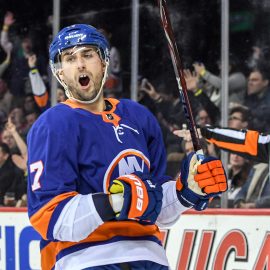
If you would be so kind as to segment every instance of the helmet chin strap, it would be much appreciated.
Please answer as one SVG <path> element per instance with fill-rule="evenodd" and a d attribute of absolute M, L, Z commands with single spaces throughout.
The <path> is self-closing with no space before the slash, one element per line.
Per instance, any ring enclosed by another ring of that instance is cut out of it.
<path fill-rule="evenodd" d="M 68 87 L 64 82 L 60 80 L 59 76 L 58 76 L 55 71 L 54 74 L 61 85 L 64 87 L 66 96 L 70 99 L 83 104 L 92 104 L 97 101 L 100 96 L 102 92 L 102 90 L 107 78 L 108 67 L 109 65 L 109 61 L 105 61 L 105 69 L 101 85 L 97 95 L 96 96 L 96 97 L 90 100 L 86 101 L 81 100 L 74 97 L 73 96 L 71 92 L 68 88 Z"/>

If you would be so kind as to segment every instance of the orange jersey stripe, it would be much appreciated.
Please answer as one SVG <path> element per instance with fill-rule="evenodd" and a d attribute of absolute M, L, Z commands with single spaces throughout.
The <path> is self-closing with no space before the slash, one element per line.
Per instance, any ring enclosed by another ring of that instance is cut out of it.
<path fill-rule="evenodd" d="M 38 106 L 41 107 L 41 108 L 46 106 L 48 102 L 49 98 L 47 90 L 44 95 L 40 96 L 34 96 L 34 98 Z"/>
<path fill-rule="evenodd" d="M 234 143 L 224 142 L 218 141 L 214 139 L 208 139 L 209 142 L 213 143 L 221 148 L 226 149 L 233 151 L 247 153 L 251 155 L 256 156 L 258 151 L 258 139 L 259 135 L 257 131 L 248 131 L 246 134 L 245 142 L 244 144 L 240 144 Z"/>
<path fill-rule="evenodd" d="M 42 270 L 51 270 L 55 264 L 57 254 L 63 250 L 70 247 L 83 243 L 99 242 L 106 241 L 114 237 L 119 236 L 133 237 L 148 236 L 156 236 L 161 242 L 161 235 L 159 229 L 156 225 L 142 225 L 137 222 L 133 221 L 119 221 L 115 222 L 106 222 L 98 228 L 85 239 L 79 242 L 52 242 L 45 247 L 41 251 L 41 262 Z"/>
<path fill-rule="evenodd" d="M 98 115 L 101 115 L 104 122 L 111 123 L 115 126 L 118 126 L 119 122 L 121 119 L 121 118 L 113 112 L 116 110 L 116 106 L 120 101 L 116 99 L 110 98 L 109 99 L 105 99 L 107 100 L 111 103 L 112 107 L 110 111 L 95 112 L 91 112 Z M 77 108 L 84 109 L 89 111 L 87 104 L 83 104 L 72 100 L 70 99 L 68 99 L 64 102 L 63 103 L 69 106 L 74 109 Z M 112 115 L 112 119 L 108 119 L 107 115 L 109 114 Z"/>
<path fill-rule="evenodd" d="M 47 240 L 47 231 L 53 212 L 60 202 L 69 197 L 72 197 L 78 194 L 77 192 L 69 192 L 57 196 L 55 197 L 40 209 L 30 218 L 30 221 L 33 227 L 39 232 L 43 239 Z"/>

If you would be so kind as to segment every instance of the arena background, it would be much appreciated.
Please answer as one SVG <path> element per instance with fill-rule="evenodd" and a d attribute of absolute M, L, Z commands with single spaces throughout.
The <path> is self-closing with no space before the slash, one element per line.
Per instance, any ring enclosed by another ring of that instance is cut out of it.
<path fill-rule="evenodd" d="M 220 38 L 221 32 L 220 17 L 221 1 L 215 0 L 183 0 L 179 1 L 171 0 L 169 6 L 177 41 L 186 67 L 190 67 L 193 61 L 203 62 L 213 72 L 217 72 L 217 61 L 220 57 Z M 104 1 L 106 0 L 94 1 L 82 0 L 78 2 L 67 0 L 61 0 L 60 27 L 75 23 L 88 23 L 107 28 L 112 34 L 111 43 L 117 47 L 121 54 L 122 65 L 125 81 L 125 91 L 129 92 L 131 33 L 131 1 L 126 0 Z M 143 76 L 163 83 L 165 77 L 167 87 L 175 85 L 175 81 L 164 35 L 160 25 L 158 11 L 154 0 L 140 1 L 139 60 L 139 73 Z M 235 54 L 241 59 L 246 59 L 251 52 L 252 45 L 269 43 L 270 35 L 269 21 L 270 1 L 248 0 L 235 0 L 230 2 L 230 52 Z M 16 23 L 10 32 L 16 35 L 23 35 L 27 33 L 35 37 L 35 47 L 47 54 L 48 38 L 52 31 L 51 25 L 52 17 L 53 1 L 39 1 L 29 0 L 25 1 L 11 0 L 0 0 L 0 18 L 4 17 L 5 12 L 9 10 L 15 13 Z"/>
<path fill-rule="evenodd" d="M 270 255 L 269 210 L 224 210 L 209 209 L 204 214 L 198 215 L 192 211 L 184 215 L 174 227 L 164 231 L 164 243 L 173 269 L 257 269 L 270 269 Z M 217 73 L 217 61 L 220 57 L 221 43 L 220 18 L 221 0 L 168 0 L 174 29 L 180 50 L 186 67 L 191 67 L 192 61 L 202 61 L 213 73 Z M 74 23 L 87 23 L 107 28 L 112 34 L 112 44 L 119 49 L 121 56 L 125 92 L 129 95 L 131 64 L 131 1 L 123 0 L 107 1 L 103 0 L 95 1 L 83 0 L 79 1 L 61 0 L 61 27 Z M 25 208 L 19 209 L 0 208 L 0 270 L 14 270 L 39 269 L 39 254 L 38 243 L 39 237 L 30 226 Z M 163 32 L 161 28 L 155 1 L 140 1 L 140 23 L 139 74 L 157 83 L 160 87 L 165 84 L 168 89 L 176 86 L 172 66 Z M 270 44 L 270 0 L 232 0 L 230 4 L 230 52 L 235 54 L 241 59 L 247 59 L 254 45 Z M 15 0 L 0 0 L 0 19 L 2 23 L 6 11 L 12 11 L 17 21 L 10 31 L 11 37 L 22 36 L 28 33 L 34 37 L 36 49 L 47 55 L 48 40 L 52 30 L 51 19 L 53 1 Z M 202 239 L 208 240 L 209 245 L 202 247 Z M 4 53 L 0 50 L 0 61 L 4 60 Z M 200 255 L 207 260 L 197 262 Z M 217 266 L 217 258 L 222 258 Z M 265 46 L 266 56 L 269 48 Z"/>

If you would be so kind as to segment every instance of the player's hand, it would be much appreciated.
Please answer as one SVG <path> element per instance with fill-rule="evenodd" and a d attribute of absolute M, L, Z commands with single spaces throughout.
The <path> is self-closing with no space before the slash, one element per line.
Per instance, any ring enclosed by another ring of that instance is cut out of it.
<path fill-rule="evenodd" d="M 116 194 L 123 193 L 123 205 L 121 210 L 116 215 L 116 220 L 123 220 L 134 219 L 145 222 L 154 223 L 156 220 L 161 210 L 163 193 L 162 192 L 162 187 L 158 184 L 152 183 L 150 176 L 136 173 L 136 174 L 125 175 L 113 180 L 109 188 L 109 192 L 112 194 Z"/>
<path fill-rule="evenodd" d="M 187 207 L 192 207 L 199 211 L 204 210 L 207 206 L 210 198 L 218 196 L 222 192 L 227 191 L 227 178 L 223 167 L 221 161 L 213 157 L 206 157 L 200 164 L 197 160 L 196 154 L 192 152 L 183 160 L 181 168 L 181 173 L 177 182 L 177 192 L 178 198 L 183 205 Z"/>

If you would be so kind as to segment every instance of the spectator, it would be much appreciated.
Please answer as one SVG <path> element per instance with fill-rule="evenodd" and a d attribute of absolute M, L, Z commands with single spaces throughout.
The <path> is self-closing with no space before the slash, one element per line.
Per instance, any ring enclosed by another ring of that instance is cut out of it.
<path fill-rule="evenodd" d="M 215 105 L 215 103 L 211 101 L 211 100 L 202 88 L 200 88 L 198 82 L 199 82 L 199 78 L 198 74 L 195 73 L 197 72 L 191 72 L 190 70 L 186 69 L 185 71 L 184 69 L 184 74 L 188 91 L 192 93 L 192 103 L 191 101 L 193 111 L 195 112 L 198 118 L 198 121 L 203 125 L 211 123 L 212 124 L 216 124 L 219 122 L 220 116 L 220 112 L 219 107 Z M 199 119 L 200 117 L 205 119 Z"/>
<path fill-rule="evenodd" d="M 229 186 L 228 191 L 228 199 L 229 207 L 233 207 L 233 201 L 239 192 L 241 188 L 245 183 L 247 180 L 248 176 L 251 166 L 250 162 L 246 159 L 236 154 L 231 153 L 229 158 L 228 171 L 228 182 Z"/>
<path fill-rule="evenodd" d="M 30 94 L 25 95 L 23 102 L 23 110 L 25 114 L 27 114 L 31 113 L 35 111 L 36 112 L 40 112 L 40 109 L 36 103 L 34 95 L 30 93 Z"/>
<path fill-rule="evenodd" d="M 247 91 L 244 103 L 245 107 L 246 106 L 250 109 L 251 119 L 252 119 L 251 124 L 252 128 L 261 132 L 270 132 L 269 120 L 270 122 L 270 96 L 269 79 L 268 70 L 266 70 L 262 67 L 259 67 L 252 70 L 249 75 L 248 80 L 248 84 Z"/>
<path fill-rule="evenodd" d="M 8 88 L 8 86 L 5 80 L 1 78 L 0 79 L 0 106 L 1 110 L 8 114 L 10 110 L 13 98 L 13 97 Z"/>
<path fill-rule="evenodd" d="M 250 124 L 250 111 L 248 108 L 241 105 L 237 105 L 231 108 L 229 117 L 228 126 L 229 128 L 240 129 L 238 130 L 248 128 Z"/>
<path fill-rule="evenodd" d="M 147 78 L 143 78 L 142 76 L 139 76 L 138 83 L 138 93 L 137 102 L 138 102 L 143 105 L 150 110 L 153 114 L 157 116 L 157 113 L 158 109 L 155 101 L 147 91 L 149 91 L 151 88 L 154 93 L 157 93 L 153 85 L 149 82 Z"/>
<path fill-rule="evenodd" d="M 249 110 L 248 108 L 241 105 L 238 105 L 233 107 L 230 111 L 228 127 L 231 129 L 242 130 L 240 129 L 245 129 L 249 126 L 250 114 Z M 214 127 L 210 125 L 209 117 L 203 109 L 201 114 L 199 114 L 199 115 L 201 119 L 200 120 L 198 116 L 197 118 L 198 122 L 197 123 L 203 130 L 208 129 L 213 129 Z M 190 132 L 187 130 L 183 129 L 181 130 L 176 130 L 175 129 L 174 134 L 188 141 L 191 140 Z M 201 138 L 201 130 L 202 129 L 198 128 L 198 132 Z M 198 121 L 201 120 L 202 122 Z"/>
<path fill-rule="evenodd" d="M 259 164 L 254 165 L 245 184 L 243 186 L 237 195 L 234 201 L 234 208 L 243 208 L 247 209 L 252 208 L 270 208 L 270 188 L 269 173 L 269 169 L 268 164 L 259 163 Z"/>
<path fill-rule="evenodd" d="M 201 107 L 198 110 L 196 118 L 196 122 L 198 126 L 203 127 L 207 125 L 213 125 L 213 121 L 208 113 L 205 108 Z"/>
<path fill-rule="evenodd" d="M 221 99 L 221 92 L 220 94 L 221 86 L 221 77 L 213 74 L 207 70 L 203 63 L 194 62 L 193 66 L 196 72 L 199 76 L 198 88 L 204 89 L 212 102 L 214 102 L 216 106 L 220 107 Z M 244 95 L 246 87 L 246 78 L 239 66 L 239 61 L 236 56 L 230 54 L 229 65 L 229 102 L 236 103 L 243 103 Z M 219 69 L 221 69 L 221 65 L 219 61 L 218 63 Z"/>
<path fill-rule="evenodd" d="M 5 124 L 5 128 L 2 133 L 2 142 L 6 143 L 8 146 L 12 155 L 14 154 L 18 154 L 23 156 L 27 156 L 27 148 L 23 138 L 19 133 L 17 129 L 15 124 L 12 121 L 10 117 L 9 117 L 6 126 Z"/>
<path fill-rule="evenodd" d="M 33 97 L 34 97 L 36 103 L 42 112 L 43 111 L 44 111 L 50 107 L 49 92 L 45 83 L 39 72 L 37 65 L 37 58 L 35 54 L 32 54 L 32 55 L 28 57 L 28 66 L 30 70 L 29 73 L 29 77 L 31 85 Z"/>
<path fill-rule="evenodd" d="M 9 41 L 8 37 L 8 33 L 10 26 L 14 24 L 15 22 L 15 20 L 12 12 L 8 11 L 8 13 L 7 11 L 4 18 L 4 22 L 1 34 L 1 45 L 4 50 L 7 54 L 11 52 L 13 48 L 13 44 Z"/>
<path fill-rule="evenodd" d="M 11 158 L 10 151 L 8 145 L 4 143 L 0 143 L 0 196 L 0 205 L 4 205 L 8 204 L 14 206 L 15 204 L 15 188 L 17 183 L 19 182 L 16 167 L 12 161 Z M 6 204 L 4 203 L 5 195 L 7 195 L 6 198 Z"/>
<path fill-rule="evenodd" d="M 119 51 L 116 46 L 111 45 L 110 52 L 110 64 L 108 68 L 108 76 L 106 82 L 104 86 L 104 90 L 105 96 L 113 94 L 119 96 L 123 89 L 122 88 L 122 80 L 121 59 Z M 112 33 L 106 28 L 102 27 L 103 28 L 99 28 L 99 30 L 108 40 L 111 44 L 112 37 Z"/>
<path fill-rule="evenodd" d="M 270 57 L 270 47 L 262 44 L 256 44 L 256 45 L 252 47 L 252 51 L 247 61 L 247 67 L 252 70 L 253 69 L 261 65 L 264 65 L 269 63 Z"/>
<path fill-rule="evenodd" d="M 1 79 L 3 75 L 8 67 L 10 63 L 10 59 L 11 53 L 9 50 L 6 55 L 6 59 L 0 64 L 0 77 Z"/>
<path fill-rule="evenodd" d="M 3 131 L 5 127 L 6 121 L 7 123 L 7 118 L 8 118 L 6 113 L 2 110 L 0 108 L 0 136 L 1 136 Z"/>
<path fill-rule="evenodd" d="M 30 93 L 32 92 L 31 87 L 28 76 L 28 57 L 34 53 L 33 45 L 33 41 L 30 35 L 24 35 L 20 40 L 20 44 L 13 44 L 9 39 L 9 29 L 15 22 L 14 16 L 12 12 L 7 12 L 4 18 L 4 24 L 1 33 L 1 45 L 6 52 L 12 49 L 11 59 L 11 63 L 9 69 L 9 79 L 8 83 L 10 88 L 11 93 L 18 99 L 24 96 L 24 94 Z M 44 56 L 39 55 L 37 65 L 42 75 L 47 76 L 46 72 L 47 70 L 47 62 Z"/>
<path fill-rule="evenodd" d="M 181 147 L 183 151 L 184 154 L 185 152 L 185 155 L 189 155 L 188 154 L 194 151 L 193 144 L 191 140 L 182 139 Z M 208 148 L 208 144 L 206 140 L 204 138 L 200 138 L 200 143 L 205 156 L 213 155 L 216 156 L 216 153 L 213 152 L 213 150 Z"/>
<path fill-rule="evenodd" d="M 25 114 L 23 108 L 19 106 L 15 106 L 10 112 L 8 118 L 10 118 L 12 122 L 16 127 L 17 131 L 22 135 L 25 136 L 26 134 L 26 130 L 25 132 L 26 126 Z"/>
<path fill-rule="evenodd" d="M 174 129 L 179 129 L 180 126 L 185 123 L 185 119 L 183 110 L 182 105 L 179 98 L 179 94 L 177 89 L 168 91 L 168 94 L 157 92 L 154 86 L 147 80 L 145 80 L 140 87 L 140 91 L 144 92 L 150 97 L 152 101 L 154 101 L 156 115 L 161 126 L 168 156 L 167 157 L 168 161 L 179 161 L 179 159 L 175 160 L 176 155 L 174 153 L 180 153 L 181 149 L 178 138 L 172 133 Z M 148 108 L 151 109 L 151 107 Z"/>
<path fill-rule="evenodd" d="M 8 140 L 12 141 L 12 144 L 9 144 L 12 146 L 11 157 L 13 164 L 15 164 L 15 169 L 17 177 L 14 189 L 15 191 L 15 198 L 18 202 L 17 206 L 26 206 L 25 202 L 26 200 L 25 193 L 26 195 L 26 189 L 27 183 L 26 179 L 27 171 L 27 148 L 26 144 L 23 139 L 17 131 L 15 125 L 12 123 L 10 117 L 5 127 L 5 132 L 6 132 L 13 137 Z"/>
<path fill-rule="evenodd" d="M 26 136 L 28 132 L 34 123 L 38 118 L 40 116 L 40 112 L 36 110 L 32 110 L 34 111 L 30 111 L 25 114 L 26 125 L 25 126 L 25 132 Z"/>
<path fill-rule="evenodd" d="M 28 58 L 28 65 L 30 70 L 29 73 L 30 82 L 32 87 L 33 95 L 35 102 L 38 106 L 41 112 L 47 110 L 50 106 L 49 92 L 47 87 L 39 72 L 36 62 L 37 60 L 35 53 Z M 57 99 L 57 103 L 62 102 L 64 102 L 67 98 L 64 88 L 59 84 L 57 87 L 56 91 Z M 34 108 L 32 103 L 31 113 L 32 112 L 38 112 L 37 108 L 36 107 Z"/>
<path fill-rule="evenodd" d="M 11 133 L 6 129 L 4 129 L 2 133 L 2 142 L 8 145 L 9 149 L 10 149 L 11 153 L 18 153 L 19 150 L 18 149 L 15 141 Z"/>

